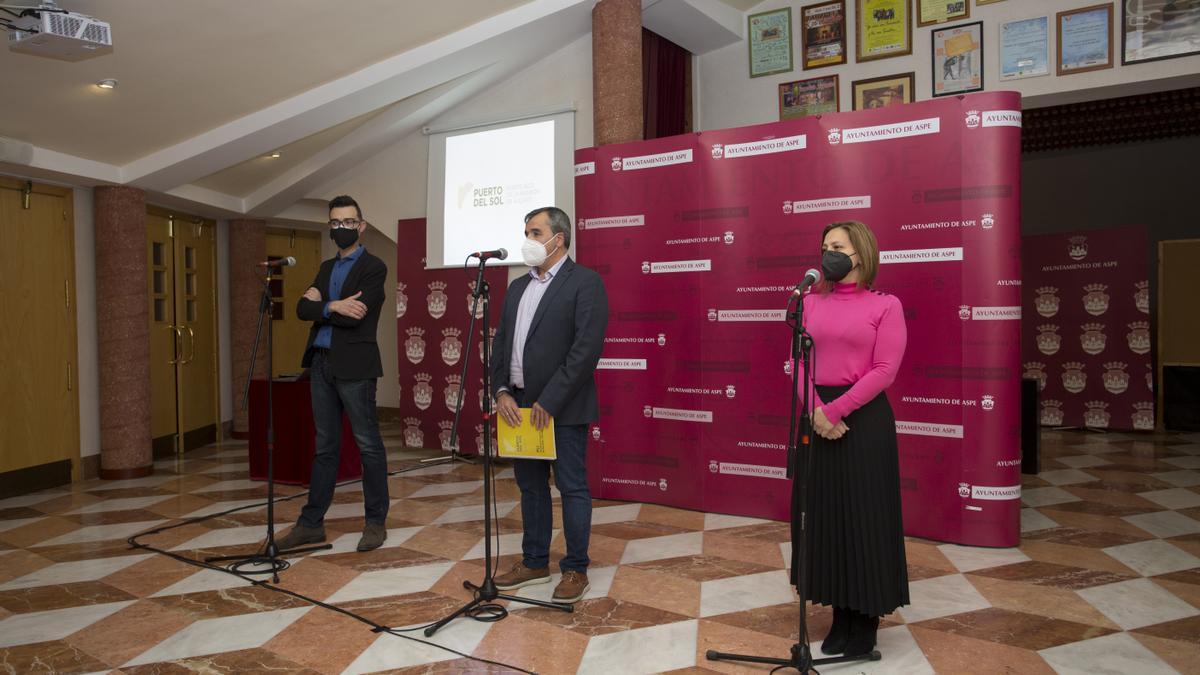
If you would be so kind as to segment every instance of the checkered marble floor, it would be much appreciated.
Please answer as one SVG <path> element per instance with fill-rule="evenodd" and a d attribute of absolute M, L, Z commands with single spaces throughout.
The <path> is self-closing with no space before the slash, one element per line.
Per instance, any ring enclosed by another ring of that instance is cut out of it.
<path fill-rule="evenodd" d="M 152 477 L 118 482 L 89 481 L 66 488 L 0 500 L 0 672 L 204 672 L 407 673 L 508 672 L 429 646 L 373 631 L 354 619 L 221 572 L 203 570 L 164 556 L 127 548 L 125 537 L 164 524 L 245 505 L 253 508 L 147 537 L 144 543 L 188 557 L 252 551 L 263 537 L 265 487 L 248 480 L 245 445 L 234 441 L 193 451 L 182 461 L 161 461 Z M 1044 472 L 1024 479 L 1023 544 L 1017 549 L 978 549 L 912 539 L 907 544 L 913 604 L 884 619 L 878 636 L 883 662 L 822 668 L 822 673 L 1140 673 L 1200 672 L 1200 434 L 1167 436 L 1046 432 L 1043 437 Z M 709 663 L 705 650 L 785 655 L 797 636 L 796 604 L 787 580 L 788 530 L 784 523 L 600 500 L 595 503 L 590 591 L 573 614 L 522 606 L 498 623 L 456 620 L 433 639 L 457 651 L 543 673 L 766 672 L 766 668 Z M 392 502 L 386 546 L 364 555 L 353 551 L 361 526 L 361 492 L 357 486 L 339 488 L 326 523 L 332 550 L 296 559 L 279 585 L 394 627 L 420 625 L 441 617 L 467 600 L 461 581 L 482 579 L 481 470 L 473 465 L 431 467 L 390 478 Z M 511 469 L 498 476 L 502 569 L 518 558 L 520 516 Z M 411 466 L 425 453 L 403 450 L 398 428 L 386 432 L 392 469 Z M 814 647 L 830 625 L 827 608 L 809 608 L 809 628 Z M 277 506 L 281 529 L 295 521 L 299 500 Z M 530 597 L 547 598 L 552 584 L 524 590 Z M 562 533 L 555 533 L 556 556 L 562 553 Z"/>

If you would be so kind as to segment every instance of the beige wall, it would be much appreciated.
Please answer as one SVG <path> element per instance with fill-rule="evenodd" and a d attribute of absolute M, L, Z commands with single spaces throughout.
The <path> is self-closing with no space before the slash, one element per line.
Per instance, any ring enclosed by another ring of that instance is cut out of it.
<path fill-rule="evenodd" d="M 85 187 L 73 187 L 75 267 L 78 381 L 80 407 L 79 414 L 80 452 L 81 457 L 100 454 L 99 394 L 97 315 L 95 288 L 95 239 L 93 190 Z"/>
<path fill-rule="evenodd" d="M 241 404 L 240 392 L 232 392 L 232 366 L 230 312 L 231 303 L 229 277 L 229 234 L 228 221 L 218 220 L 216 228 L 216 238 L 218 329 L 218 357 L 220 404 L 220 418 L 223 423 L 232 421 L 234 406 Z"/>
<path fill-rule="evenodd" d="M 931 27 L 919 28 L 913 23 L 913 55 L 855 64 L 856 43 L 853 24 L 855 0 L 846 0 L 850 20 L 847 39 L 848 64 L 805 71 L 801 68 L 799 32 L 795 38 L 795 70 L 789 73 L 751 79 L 748 74 L 748 48 L 744 41 L 699 57 L 696 69 L 696 129 L 717 129 L 778 121 L 777 86 L 781 83 L 835 74 L 839 76 L 841 111 L 851 111 L 851 83 L 855 80 L 911 72 L 915 73 L 917 101 L 931 98 Z M 999 78 L 999 31 L 1001 23 L 1038 16 L 1050 16 L 1049 59 L 1053 74 L 1055 55 L 1055 13 L 1099 3 L 1076 0 L 1008 0 L 980 7 L 971 1 L 971 17 L 948 25 L 982 20 L 984 35 L 984 83 L 987 90 L 1011 90 L 1023 93 L 1026 108 L 1190 86 L 1200 85 L 1200 55 L 1128 66 L 1120 66 L 1120 23 L 1114 27 L 1114 69 L 1058 77 L 1054 75 L 1002 82 Z M 793 27 L 798 32 L 801 6 L 816 4 L 815 0 L 789 2 L 773 0 L 754 6 L 754 13 L 791 6 Z M 1114 22 L 1120 21 L 1120 0 L 1115 3 Z"/>

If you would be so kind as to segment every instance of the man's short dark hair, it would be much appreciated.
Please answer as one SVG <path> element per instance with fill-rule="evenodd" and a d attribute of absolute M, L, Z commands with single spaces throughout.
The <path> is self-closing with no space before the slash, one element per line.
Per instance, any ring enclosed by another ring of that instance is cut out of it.
<path fill-rule="evenodd" d="M 547 213 L 549 220 L 551 229 L 553 233 L 557 234 L 561 233 L 564 237 L 564 250 L 569 250 L 571 243 L 571 221 L 568 215 L 561 209 L 551 206 L 536 209 L 532 211 L 525 216 L 524 222 L 527 223 L 534 217 L 542 213 Z"/>
<path fill-rule="evenodd" d="M 339 195 L 330 200 L 328 206 L 329 212 L 336 208 L 347 207 L 353 206 L 356 210 L 358 220 L 363 220 L 362 212 L 357 202 L 351 197 L 347 195 Z"/>

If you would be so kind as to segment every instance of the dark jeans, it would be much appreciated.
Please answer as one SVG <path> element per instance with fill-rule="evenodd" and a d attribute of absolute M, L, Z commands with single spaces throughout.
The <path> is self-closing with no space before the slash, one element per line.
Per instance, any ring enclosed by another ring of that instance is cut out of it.
<path fill-rule="evenodd" d="M 558 459 L 554 461 L 513 459 L 515 477 L 521 492 L 521 506 L 524 532 L 522 543 L 524 566 L 535 569 L 548 567 L 552 530 L 552 504 L 549 486 L 549 476 L 552 466 L 557 488 L 561 494 L 563 521 L 567 552 L 559 565 L 561 571 L 586 572 L 590 562 L 588 555 L 592 510 L 592 503 L 586 472 L 587 425 L 561 425 L 555 424 L 555 440 Z M 515 397 L 519 406 L 526 407 L 523 393 L 517 390 Z"/>
<path fill-rule="evenodd" d="M 347 414 L 360 452 L 363 469 L 363 487 L 366 522 L 383 524 L 386 519 L 390 503 L 388 493 L 386 452 L 379 432 L 376 414 L 376 379 L 350 380 L 335 378 L 329 370 L 325 352 L 317 351 L 314 355 L 310 371 L 312 406 L 316 431 L 316 448 L 307 503 L 302 509 L 298 525 L 310 528 L 320 527 L 332 500 L 340 459 L 343 410 Z"/>

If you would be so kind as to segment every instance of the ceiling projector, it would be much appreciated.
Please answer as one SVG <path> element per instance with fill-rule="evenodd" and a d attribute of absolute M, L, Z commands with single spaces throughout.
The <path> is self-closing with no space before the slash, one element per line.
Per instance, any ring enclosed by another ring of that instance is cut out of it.
<path fill-rule="evenodd" d="M 80 61 L 113 52 L 110 24 L 92 17 L 58 8 L 54 2 L 46 2 L 39 6 L 19 8 L 22 17 L 11 19 L 12 27 L 9 31 L 9 49 L 14 52 L 69 61 Z"/>

